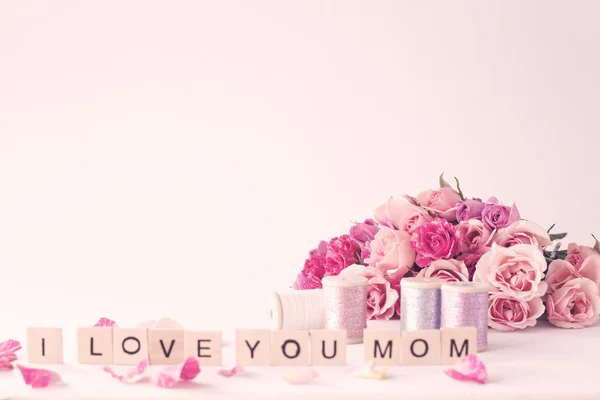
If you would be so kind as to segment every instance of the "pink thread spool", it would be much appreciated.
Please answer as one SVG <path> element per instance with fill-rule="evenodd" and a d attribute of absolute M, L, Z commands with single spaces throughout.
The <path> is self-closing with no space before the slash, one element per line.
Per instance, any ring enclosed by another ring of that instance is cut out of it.
<path fill-rule="evenodd" d="M 337 276 L 323 277 L 322 284 L 325 301 L 324 310 L 325 329 L 346 330 L 348 344 L 363 343 L 363 332 L 366 327 L 367 287 L 368 280 L 364 277 L 349 277 L 345 278 Z"/>

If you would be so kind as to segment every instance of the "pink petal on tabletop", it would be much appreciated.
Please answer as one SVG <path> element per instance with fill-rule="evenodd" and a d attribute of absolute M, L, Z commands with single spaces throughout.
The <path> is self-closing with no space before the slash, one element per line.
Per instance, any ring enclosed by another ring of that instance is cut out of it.
<path fill-rule="evenodd" d="M 181 367 L 180 378 L 182 380 L 193 380 L 200 372 L 200 367 L 197 359 L 193 357 L 190 357 L 186 359 Z"/>
<path fill-rule="evenodd" d="M 444 370 L 445 374 L 456 380 L 465 381 L 473 381 L 484 385 L 487 381 L 487 372 L 484 363 L 475 355 L 468 355 L 462 360 L 452 369 Z"/>
<path fill-rule="evenodd" d="M 386 367 L 377 369 L 374 361 L 372 361 L 359 368 L 350 369 L 349 374 L 355 377 L 366 379 L 379 380 L 385 379 L 387 376 L 387 372 L 388 368 Z"/>
<path fill-rule="evenodd" d="M 193 380 L 200 372 L 199 362 L 194 357 L 190 357 L 185 360 L 183 364 L 176 366 L 169 366 L 164 368 L 153 377 L 154 384 L 163 388 L 170 388 L 176 385 L 179 381 L 186 380 L 186 381 Z"/>
<path fill-rule="evenodd" d="M 144 328 L 149 329 L 153 327 L 156 323 L 156 321 L 154 320 L 147 320 L 149 321 L 144 321 L 140 323 L 135 327 L 140 328 Z"/>
<path fill-rule="evenodd" d="M 95 327 L 118 327 L 118 326 L 115 321 L 103 317 L 99 319 L 94 326 Z"/>
<path fill-rule="evenodd" d="M 22 348 L 21 343 L 15 340 L 7 340 L 1 343 L 0 344 L 0 358 L 2 357 L 6 357 L 12 355 L 14 356 L 15 353 Z"/>
<path fill-rule="evenodd" d="M 33 368 L 29 368 L 19 365 L 17 367 L 21 373 L 23 377 L 25 383 L 33 388 L 44 388 L 49 386 L 53 384 L 61 383 L 61 378 L 56 372 L 44 369 Z"/>
<path fill-rule="evenodd" d="M 173 320 L 166 318 L 162 318 L 155 322 L 155 324 L 151 327 L 154 329 L 183 329 L 183 326 L 177 322 Z"/>
<path fill-rule="evenodd" d="M 13 368 L 13 366 L 11 360 L 5 357 L 0 357 L 0 371 L 3 370 L 12 370 Z"/>
<path fill-rule="evenodd" d="M 309 369 L 300 374 L 287 376 L 283 379 L 290 384 L 307 384 L 311 382 L 316 378 L 319 376 L 317 372 L 313 369 Z"/>
<path fill-rule="evenodd" d="M 217 372 L 218 375 L 225 377 L 230 377 L 234 376 L 238 374 L 243 374 L 244 372 L 244 367 L 241 365 L 237 365 L 230 369 L 222 369 Z"/>
<path fill-rule="evenodd" d="M 135 367 L 127 371 L 125 374 L 121 375 L 115 373 L 113 369 L 107 366 L 106 365 L 102 370 L 110 374 L 113 378 L 117 379 L 123 383 L 129 384 L 138 382 L 143 379 L 144 373 L 148 366 L 148 360 L 143 360 L 138 363 Z"/>

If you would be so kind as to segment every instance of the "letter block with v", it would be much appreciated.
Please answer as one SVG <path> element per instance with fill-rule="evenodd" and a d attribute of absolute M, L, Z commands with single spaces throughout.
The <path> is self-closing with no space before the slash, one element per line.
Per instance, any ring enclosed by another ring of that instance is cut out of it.
<path fill-rule="evenodd" d="M 184 329 L 149 329 L 149 360 L 152 365 L 172 365 L 181 363 L 184 359 Z"/>

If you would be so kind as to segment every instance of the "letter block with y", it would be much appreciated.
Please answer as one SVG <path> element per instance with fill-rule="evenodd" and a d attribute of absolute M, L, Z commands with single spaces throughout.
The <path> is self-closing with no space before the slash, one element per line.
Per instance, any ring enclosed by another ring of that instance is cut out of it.
<path fill-rule="evenodd" d="M 184 359 L 184 329 L 149 329 L 149 358 L 150 364 L 159 365 L 172 365 L 181 363 Z"/>
<path fill-rule="evenodd" d="M 474 327 L 463 327 L 459 328 L 441 328 L 442 352 L 442 364 L 449 365 L 455 363 L 469 354 L 477 354 L 477 329 Z"/>
<path fill-rule="evenodd" d="M 401 365 L 401 332 L 398 330 L 386 330 L 364 329 L 364 356 L 365 362 L 374 361 L 378 365 Z"/>
<path fill-rule="evenodd" d="M 271 331 L 267 329 L 258 330 L 252 329 L 238 329 L 236 332 L 236 364 L 247 366 L 267 366 L 271 364 Z"/>
<path fill-rule="evenodd" d="M 346 330 L 310 330 L 311 352 L 311 365 L 346 365 L 346 355 L 347 335 Z"/>

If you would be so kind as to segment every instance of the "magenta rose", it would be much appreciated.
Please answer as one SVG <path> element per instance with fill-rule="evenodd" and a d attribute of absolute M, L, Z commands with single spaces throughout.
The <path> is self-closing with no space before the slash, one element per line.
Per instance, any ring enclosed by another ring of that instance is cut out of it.
<path fill-rule="evenodd" d="M 570 262 L 566 260 L 554 260 L 549 264 L 546 280 L 548 284 L 548 294 L 552 294 L 559 289 L 566 283 L 577 278 L 588 278 L 600 286 L 600 255 L 593 255 L 588 257 L 580 265 L 574 265 Z"/>
<path fill-rule="evenodd" d="M 461 202 L 458 206 L 456 212 L 456 220 L 459 222 L 475 219 L 481 220 L 482 216 L 482 212 L 485 205 L 480 199 L 468 199 Z"/>
<path fill-rule="evenodd" d="M 400 301 L 401 296 L 400 295 L 400 283 L 402 279 L 405 276 L 398 276 L 394 278 L 387 276 L 386 275 L 386 279 L 390 282 L 391 288 L 397 292 L 398 296 L 398 302 L 397 300 L 394 306 L 395 310 L 395 316 L 400 317 L 401 302 Z"/>
<path fill-rule="evenodd" d="M 314 275 L 318 278 L 322 278 L 325 274 L 325 263 L 328 243 L 325 241 L 320 241 L 318 248 L 314 249 L 309 252 L 309 258 L 305 262 L 302 273 L 306 278 L 310 275 Z"/>
<path fill-rule="evenodd" d="M 491 197 L 486 203 L 482 211 L 482 219 L 490 228 L 495 229 L 503 228 L 521 219 L 520 215 L 515 205 L 511 207 L 501 205 L 495 197 Z"/>
<path fill-rule="evenodd" d="M 496 230 L 491 239 L 494 242 L 503 247 L 510 247 L 517 244 L 527 244 L 535 246 L 541 249 L 542 247 L 549 246 L 552 242 L 548 233 L 538 225 L 530 221 L 523 220 L 519 220 L 509 225 L 508 227 Z"/>
<path fill-rule="evenodd" d="M 439 217 L 443 218 L 451 222 L 456 221 L 456 214 L 457 208 L 461 200 L 459 193 L 453 189 L 448 187 L 438 189 L 425 191 L 418 194 L 416 200 L 417 198 L 418 203 L 428 211 Z"/>
<path fill-rule="evenodd" d="M 491 251 L 483 255 L 477 265 L 474 280 L 488 284 L 491 292 L 502 292 L 513 297 L 528 300 L 544 295 L 547 288 L 547 283 L 542 281 L 547 265 L 542 251 L 533 245 L 520 244 L 507 248 L 493 244 Z"/>
<path fill-rule="evenodd" d="M 576 243 L 572 243 L 568 245 L 567 251 L 567 255 L 566 260 L 572 264 L 576 266 L 581 266 L 586 258 L 592 255 L 600 255 L 598 252 L 591 247 L 577 245 Z"/>
<path fill-rule="evenodd" d="M 418 206 L 405 197 L 395 198 L 391 197 L 386 203 L 375 209 L 375 219 L 387 227 L 411 233 L 418 227 L 434 219 L 424 208 Z"/>
<path fill-rule="evenodd" d="M 372 267 L 367 267 L 356 265 L 352 265 L 341 272 L 339 276 L 344 277 L 362 276 L 368 279 L 367 312 L 367 319 L 389 320 L 394 315 L 395 311 L 394 305 L 398 300 L 398 294 L 391 286 L 389 281 L 385 279 L 383 272 L 376 268 Z"/>
<path fill-rule="evenodd" d="M 331 239 L 328 244 L 325 262 L 326 275 L 337 275 L 345 268 L 357 262 L 360 249 L 356 242 L 348 235 L 342 235 L 342 236 Z"/>
<path fill-rule="evenodd" d="M 547 296 L 546 303 L 548 321 L 554 325 L 563 328 L 581 328 L 595 324 L 600 318 L 600 292 L 597 284 L 589 279 L 585 278 L 577 278 L 566 283 L 552 294 Z"/>
<path fill-rule="evenodd" d="M 322 288 L 322 284 L 320 278 L 310 273 L 299 273 L 293 285 L 293 289 L 298 290 L 306 290 L 317 289 Z"/>
<path fill-rule="evenodd" d="M 453 260 L 438 260 L 432 261 L 430 265 L 420 271 L 417 275 L 418 277 L 437 278 L 448 282 L 469 281 L 469 272 L 464 262 L 452 259 Z"/>
<path fill-rule="evenodd" d="M 370 243 L 371 252 L 370 257 L 364 260 L 366 264 L 385 272 L 393 278 L 399 276 L 404 276 L 409 269 L 413 266 L 415 259 L 415 253 L 411 247 L 411 235 L 406 232 L 392 229 L 382 226 Z"/>
<path fill-rule="evenodd" d="M 535 326 L 539 317 L 544 313 L 544 306 L 541 298 L 536 297 L 529 300 L 524 300 L 519 298 L 515 298 L 505 293 L 494 293 L 489 297 L 488 316 L 488 324 L 491 328 L 502 331 L 513 331 Z"/>
<path fill-rule="evenodd" d="M 438 218 L 433 221 L 421 226 L 415 230 L 411 244 L 413 250 L 417 253 L 416 260 L 417 265 L 422 268 L 429 266 L 432 261 L 442 259 L 452 259 L 460 252 L 461 246 L 461 240 L 457 233 L 456 228 L 443 218 Z"/>

